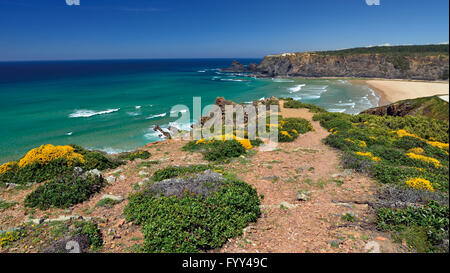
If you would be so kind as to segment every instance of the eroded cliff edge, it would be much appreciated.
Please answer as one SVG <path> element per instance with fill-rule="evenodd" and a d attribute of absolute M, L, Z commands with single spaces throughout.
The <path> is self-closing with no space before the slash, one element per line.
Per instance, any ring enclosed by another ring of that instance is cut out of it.
<path fill-rule="evenodd" d="M 427 46 L 406 46 L 384 47 L 359 48 L 335 51 L 310 52 L 298 53 L 286 53 L 278 55 L 272 55 L 266 56 L 256 68 L 256 72 L 258 76 L 267 77 L 288 76 L 311 77 L 346 77 L 369 78 L 405 79 L 428 80 L 444 80 L 448 79 L 449 62 L 448 45 L 429 45 Z"/>

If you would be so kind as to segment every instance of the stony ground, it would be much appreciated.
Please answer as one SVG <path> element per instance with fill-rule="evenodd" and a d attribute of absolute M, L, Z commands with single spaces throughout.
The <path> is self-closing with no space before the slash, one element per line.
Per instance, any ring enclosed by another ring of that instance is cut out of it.
<path fill-rule="evenodd" d="M 247 157 L 239 158 L 226 166 L 226 170 L 237 174 L 239 178 L 255 187 L 262 198 L 262 217 L 245 229 L 243 236 L 229 240 L 223 247 L 211 252 L 282 252 L 304 253 L 311 252 L 405 252 L 404 246 L 392 243 L 389 234 L 377 232 L 373 223 L 374 215 L 373 209 L 364 203 L 371 201 L 378 186 L 376 181 L 365 176 L 339 168 L 339 153 L 321 142 L 329 133 L 316 122 L 312 121 L 313 114 L 306 109 L 286 109 L 281 107 L 282 117 L 300 117 L 310 120 L 315 130 L 300 136 L 294 143 L 280 143 L 275 150 L 254 152 Z M 146 161 L 136 160 L 118 168 L 104 173 L 104 177 L 113 176 L 117 179 L 91 199 L 70 209 L 52 209 L 45 211 L 27 209 L 23 207 L 23 201 L 26 195 L 36 188 L 36 185 L 23 189 L 0 189 L 0 198 L 9 202 L 18 202 L 13 207 L 0 211 L 0 229 L 17 226 L 29 219 L 53 219 L 66 215 L 96 218 L 103 233 L 105 244 L 101 252 L 133 252 L 133 246 L 142 242 L 142 234 L 139 227 L 125 221 L 123 214 L 123 209 L 127 203 L 126 199 L 135 189 L 139 182 L 148 177 L 156 170 L 171 165 L 184 165 L 206 163 L 198 153 L 181 152 L 181 147 L 187 142 L 179 140 L 169 140 L 162 142 L 149 144 L 141 149 L 151 152 L 152 157 Z M 111 207 L 95 207 L 98 202 L 105 193 L 126 198 L 122 202 Z M 36 252 L 38 247 L 19 245 L 8 251 L 19 252 Z"/>

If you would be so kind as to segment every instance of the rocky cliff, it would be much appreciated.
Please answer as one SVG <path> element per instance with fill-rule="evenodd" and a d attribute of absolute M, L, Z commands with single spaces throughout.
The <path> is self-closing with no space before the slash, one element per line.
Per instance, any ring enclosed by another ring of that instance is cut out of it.
<path fill-rule="evenodd" d="M 389 105 L 378 107 L 372 108 L 364 111 L 360 114 L 367 114 L 383 116 L 385 115 L 394 116 L 424 116 L 436 119 L 447 121 L 449 120 L 449 104 L 445 101 L 436 96 L 427 97 L 400 101 Z"/>
<path fill-rule="evenodd" d="M 405 79 L 435 80 L 448 79 L 449 58 L 448 55 L 448 45 L 441 46 L 384 47 L 355 49 L 338 51 L 320 52 L 290 53 L 286 53 L 279 55 L 272 55 L 266 56 L 256 68 L 257 75 L 266 77 L 287 76 L 314 77 L 343 77 Z"/>

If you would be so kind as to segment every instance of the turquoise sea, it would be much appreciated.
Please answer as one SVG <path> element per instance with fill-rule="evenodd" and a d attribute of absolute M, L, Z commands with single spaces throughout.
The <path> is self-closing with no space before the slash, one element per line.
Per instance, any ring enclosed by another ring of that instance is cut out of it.
<path fill-rule="evenodd" d="M 190 127 L 190 124 L 172 124 L 177 118 L 169 117 L 172 105 L 183 104 L 192 109 L 193 96 L 202 97 L 202 107 L 213 103 L 218 95 L 237 102 L 247 102 L 265 97 L 276 96 L 290 97 L 322 106 L 330 111 L 354 114 L 378 104 L 379 99 L 371 89 L 362 85 L 353 85 L 345 80 L 305 79 L 256 79 L 244 74 L 220 72 L 220 68 L 229 67 L 231 59 L 187 59 L 185 60 L 139 60 L 93 61 L 17 62 L 8 62 L 0 63 L 0 163 L 23 156 L 28 150 L 46 143 L 59 144 L 78 144 L 91 149 L 97 149 L 112 153 L 131 150 L 160 139 L 153 129 L 156 124 L 166 128 L 170 124 L 181 129 Z M 260 60 L 244 59 L 239 61 L 246 64 Z"/>

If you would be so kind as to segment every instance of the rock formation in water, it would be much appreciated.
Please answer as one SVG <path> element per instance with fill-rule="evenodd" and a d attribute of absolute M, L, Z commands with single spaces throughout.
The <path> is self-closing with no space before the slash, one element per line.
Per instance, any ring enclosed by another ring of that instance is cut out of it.
<path fill-rule="evenodd" d="M 233 60 L 231 66 L 228 68 L 222 69 L 223 71 L 230 72 L 245 72 L 247 70 L 245 66 L 237 61 L 235 60 Z"/>

